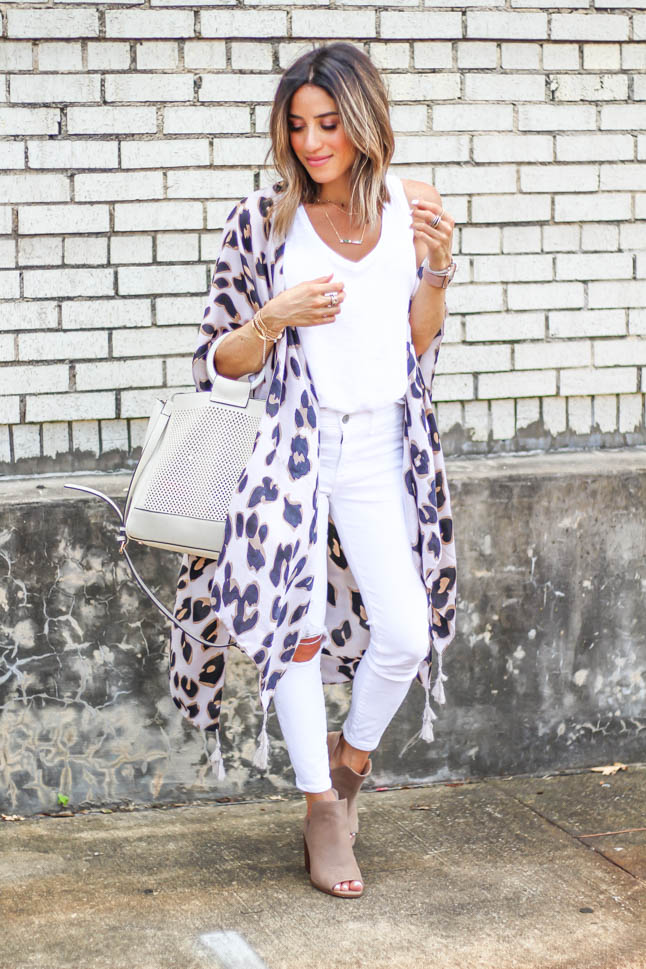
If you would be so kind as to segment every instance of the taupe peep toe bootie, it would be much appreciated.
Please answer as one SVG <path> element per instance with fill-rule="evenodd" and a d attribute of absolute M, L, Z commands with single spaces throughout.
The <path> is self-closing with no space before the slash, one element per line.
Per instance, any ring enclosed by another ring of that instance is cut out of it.
<path fill-rule="evenodd" d="M 363 892 L 363 879 L 352 850 L 352 845 L 348 835 L 347 801 L 339 798 L 335 790 L 336 801 L 316 801 L 312 806 L 310 815 L 305 818 L 303 831 L 305 868 L 309 874 L 312 885 L 321 891 L 341 898 L 359 898 Z M 362 887 L 360 891 L 335 891 L 333 887 L 342 882 L 349 882 L 361 881 Z"/>
<path fill-rule="evenodd" d="M 348 805 L 348 818 L 350 834 L 353 845 L 358 831 L 358 815 L 356 802 L 357 794 L 365 779 L 370 775 L 372 768 L 372 762 L 369 758 L 362 774 L 358 773 L 348 766 L 343 765 L 330 770 L 332 786 L 338 791 L 339 797 L 347 799 Z M 327 742 L 330 761 L 340 739 L 342 730 L 327 733 Z"/>

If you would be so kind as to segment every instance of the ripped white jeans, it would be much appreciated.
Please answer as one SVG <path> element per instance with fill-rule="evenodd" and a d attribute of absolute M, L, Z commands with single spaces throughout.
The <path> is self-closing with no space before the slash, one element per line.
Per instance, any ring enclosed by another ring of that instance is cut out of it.
<path fill-rule="evenodd" d="M 360 591 L 370 626 L 370 640 L 353 679 L 351 706 L 342 729 L 347 742 L 360 750 L 375 751 L 385 730 L 403 700 L 430 645 L 425 587 L 413 560 L 404 514 L 402 465 L 403 455 L 403 402 L 398 401 L 383 408 L 349 414 L 326 408 L 320 408 L 320 440 L 319 505 L 314 586 L 303 639 L 318 635 L 324 627 L 327 596 L 327 512 L 331 512 L 346 557 Z M 331 787 L 326 739 L 327 725 L 319 653 L 308 662 L 291 661 L 274 692 L 274 704 L 300 791 L 316 793 Z"/>

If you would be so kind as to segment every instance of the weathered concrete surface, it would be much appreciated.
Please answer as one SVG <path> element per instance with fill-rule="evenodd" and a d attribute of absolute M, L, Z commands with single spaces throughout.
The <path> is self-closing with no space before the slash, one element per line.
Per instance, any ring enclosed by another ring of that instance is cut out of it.
<path fill-rule="evenodd" d="M 209 804 L 58 818 L 34 818 L 0 825 L 0 922 L 2 926 L 1 969 L 192 969 L 252 967 L 253 954 L 241 962 L 224 959 L 221 937 L 215 936 L 215 952 L 202 939 L 214 933 L 237 933 L 268 969 L 408 969 L 427 965 L 440 969 L 640 969 L 646 967 L 646 882 L 589 848 L 581 836 L 645 823 L 646 769 L 632 768 L 608 779 L 592 774 L 545 778 L 523 778 L 361 794 L 361 829 L 355 852 L 367 887 L 361 900 L 337 900 L 312 889 L 303 868 L 301 831 L 302 801 L 291 798 L 240 805 Z"/>
<path fill-rule="evenodd" d="M 420 728 L 423 692 L 417 683 L 385 735 L 371 779 L 372 787 L 589 765 L 603 760 L 646 761 L 646 564 L 646 448 L 627 450 L 460 459 L 448 463 L 458 546 L 458 634 L 447 655 L 447 706 L 439 710 L 434 744 L 410 743 Z M 270 771 L 262 776 L 251 765 L 259 723 L 254 665 L 234 649 L 225 693 L 223 746 L 228 775 L 218 786 L 210 769 L 206 738 L 183 720 L 169 698 L 167 682 L 167 624 L 137 589 L 117 551 L 115 518 L 103 503 L 62 489 L 68 475 L 3 481 L 0 485 L 0 690 L 0 808 L 25 814 L 54 809 L 58 792 L 68 795 L 73 805 L 165 802 L 220 794 L 250 797 L 291 789 L 292 775 L 273 709 L 268 722 L 273 739 Z M 133 551 L 143 573 L 161 597 L 171 603 L 180 558 L 141 547 Z M 349 686 L 327 687 L 330 725 L 338 726 L 348 704 Z M 77 476 L 122 500 L 129 475 Z"/>
<path fill-rule="evenodd" d="M 535 779 L 513 779 L 513 795 L 517 799 L 619 867 L 646 883 L 646 796 L 644 771 L 631 771 L 615 777 L 601 776 L 597 773 L 551 778 L 537 783 Z M 505 785 L 504 781 L 494 783 Z"/>

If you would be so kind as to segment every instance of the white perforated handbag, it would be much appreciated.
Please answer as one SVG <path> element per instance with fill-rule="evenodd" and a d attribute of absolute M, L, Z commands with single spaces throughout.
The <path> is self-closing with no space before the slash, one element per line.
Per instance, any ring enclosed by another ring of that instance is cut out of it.
<path fill-rule="evenodd" d="M 137 573 L 126 548 L 129 540 L 160 548 L 216 560 L 223 543 L 225 522 L 233 492 L 252 452 L 266 403 L 264 399 L 252 398 L 251 393 L 263 380 L 263 370 L 250 381 L 250 374 L 236 380 L 224 377 L 215 371 L 214 358 L 218 345 L 227 334 L 223 334 L 210 345 L 206 360 L 207 373 L 212 384 L 211 391 L 174 393 L 164 402 L 158 399 L 148 423 L 141 455 L 130 481 L 123 513 L 113 500 L 97 490 L 70 484 L 64 487 L 86 492 L 105 500 L 120 517 L 119 545 L 137 583 L 166 617 L 198 641 L 206 643 L 189 632 L 155 596 Z"/>

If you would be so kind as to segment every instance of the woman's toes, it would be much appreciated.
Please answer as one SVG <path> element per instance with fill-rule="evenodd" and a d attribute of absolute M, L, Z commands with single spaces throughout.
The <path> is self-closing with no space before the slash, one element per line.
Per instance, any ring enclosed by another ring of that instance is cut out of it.
<path fill-rule="evenodd" d="M 344 881 L 346 882 L 337 883 L 334 887 L 334 891 L 339 892 L 339 891 L 344 892 L 358 892 L 362 890 L 363 886 L 361 882 L 357 880 L 354 880 L 350 882 Z"/>

